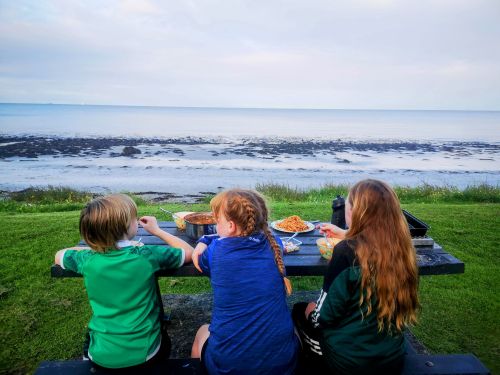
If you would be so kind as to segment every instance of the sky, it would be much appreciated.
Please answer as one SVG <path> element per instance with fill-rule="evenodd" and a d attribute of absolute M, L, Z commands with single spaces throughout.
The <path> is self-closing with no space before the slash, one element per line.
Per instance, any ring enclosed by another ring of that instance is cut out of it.
<path fill-rule="evenodd" d="M 220 107 L 372 109 L 415 109 L 500 110 L 500 0 L 300 0 L 170 0 L 75 1 L 67 0 L 0 0 L 0 102 Z"/>

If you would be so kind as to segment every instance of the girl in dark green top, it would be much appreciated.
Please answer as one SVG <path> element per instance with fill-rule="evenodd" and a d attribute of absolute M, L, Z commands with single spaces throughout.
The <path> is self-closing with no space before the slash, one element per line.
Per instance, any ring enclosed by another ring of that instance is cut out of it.
<path fill-rule="evenodd" d="M 418 306 L 417 286 L 418 280 L 416 257 L 408 227 L 395 192 L 386 184 L 377 180 L 362 180 L 352 187 L 346 202 L 346 222 L 349 229 L 343 230 L 331 224 L 322 224 L 319 229 L 329 236 L 345 239 L 336 245 L 324 281 L 317 303 L 299 303 L 294 306 L 293 317 L 302 339 L 305 365 L 325 373 L 346 374 L 371 374 L 376 373 L 393 374 L 402 371 L 405 350 L 403 332 L 407 326 L 415 323 Z"/>

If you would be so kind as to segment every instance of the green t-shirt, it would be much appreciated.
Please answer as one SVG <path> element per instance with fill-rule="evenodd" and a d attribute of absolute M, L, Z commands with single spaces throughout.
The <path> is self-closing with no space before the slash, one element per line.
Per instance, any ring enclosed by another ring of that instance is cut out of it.
<path fill-rule="evenodd" d="M 105 253 L 99 253 L 92 250 L 67 250 L 63 256 L 63 267 L 83 275 L 88 297 L 93 313 L 89 325 L 90 337 L 89 356 L 96 363 L 104 367 L 113 368 L 129 367 L 143 363 L 155 354 L 161 342 L 159 313 L 161 308 L 158 306 L 154 273 L 161 269 L 174 269 L 182 266 L 185 252 L 181 249 L 158 246 L 129 246 L 116 250 L 111 250 Z"/>

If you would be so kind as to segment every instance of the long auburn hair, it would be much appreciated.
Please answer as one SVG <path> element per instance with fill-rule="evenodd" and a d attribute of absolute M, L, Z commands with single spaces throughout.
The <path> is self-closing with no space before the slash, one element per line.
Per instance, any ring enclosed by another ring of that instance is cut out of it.
<path fill-rule="evenodd" d="M 352 208 L 351 224 L 345 238 L 351 243 L 355 244 L 355 250 L 361 271 L 360 299 L 359 303 L 360 307 L 366 306 L 368 316 L 372 311 L 372 298 L 376 295 L 377 302 L 376 311 L 379 331 L 386 329 L 390 332 L 394 327 L 401 332 L 405 327 L 416 323 L 419 306 L 418 295 L 418 274 L 415 250 L 413 246 L 407 222 L 403 215 L 397 195 L 392 188 L 382 181 L 370 179 L 357 182 L 350 190 L 348 200 Z"/>
<path fill-rule="evenodd" d="M 211 208 L 217 220 L 222 213 L 227 220 L 233 221 L 241 231 L 241 236 L 249 236 L 256 232 L 263 232 L 270 244 L 274 254 L 275 262 L 280 273 L 283 278 L 285 290 L 288 296 L 292 291 L 291 283 L 285 275 L 285 268 L 280 247 L 271 232 L 268 226 L 268 210 L 264 198 L 257 192 L 253 190 L 239 189 L 229 189 L 217 194 L 210 202 Z"/>

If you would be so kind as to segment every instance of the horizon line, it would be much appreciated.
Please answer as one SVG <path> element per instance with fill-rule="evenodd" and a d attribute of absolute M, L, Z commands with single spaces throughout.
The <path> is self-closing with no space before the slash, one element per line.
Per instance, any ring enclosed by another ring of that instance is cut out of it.
<path fill-rule="evenodd" d="M 300 110 L 323 111 L 429 111 L 466 112 L 500 112 L 500 109 L 412 109 L 406 108 L 402 109 L 390 108 L 329 108 L 285 107 L 234 107 L 212 106 L 194 106 L 172 105 L 152 105 L 130 104 L 104 104 L 82 103 L 64 103 L 42 102 L 0 102 L 0 105 L 44 105 L 67 106 L 76 106 L 83 107 L 87 106 L 102 107 L 124 107 L 147 108 L 181 109 L 223 109 L 235 110 L 239 109 L 248 110 Z"/>

